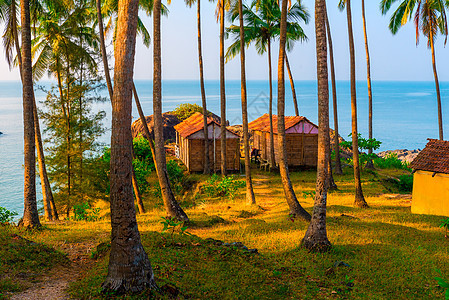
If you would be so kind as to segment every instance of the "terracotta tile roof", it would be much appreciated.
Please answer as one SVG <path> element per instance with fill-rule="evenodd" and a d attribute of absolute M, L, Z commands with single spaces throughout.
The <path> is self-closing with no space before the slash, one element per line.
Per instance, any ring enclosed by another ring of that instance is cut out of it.
<path fill-rule="evenodd" d="M 445 141 L 433 139 L 428 139 L 428 142 L 426 146 L 417 156 L 410 165 L 410 168 L 417 170 L 421 170 L 433 172 L 444 173 L 449 174 L 449 141 Z"/>
<path fill-rule="evenodd" d="M 177 132 L 183 137 L 185 138 L 203 129 L 204 128 L 203 119 L 203 114 L 197 112 L 179 124 L 175 126 L 174 127 Z M 209 125 L 213 123 L 214 123 L 220 127 L 220 124 L 210 117 L 208 117 L 207 120 L 207 124 Z"/>
<path fill-rule="evenodd" d="M 249 123 L 249 130 L 252 130 L 269 132 L 270 130 L 269 114 L 265 114 L 263 115 L 257 119 Z M 305 121 L 313 125 L 313 126 L 317 127 L 315 124 L 310 121 L 305 117 L 301 116 L 285 116 L 285 130 L 287 130 L 292 127 L 293 127 L 299 123 L 304 120 Z M 276 134 L 278 133 L 277 127 L 278 125 L 277 119 L 277 115 L 273 115 L 273 133 Z"/>

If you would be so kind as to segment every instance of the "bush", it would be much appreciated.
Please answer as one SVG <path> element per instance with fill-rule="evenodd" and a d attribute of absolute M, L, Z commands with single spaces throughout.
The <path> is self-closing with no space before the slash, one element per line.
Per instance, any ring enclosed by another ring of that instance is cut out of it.
<path fill-rule="evenodd" d="M 370 139 L 364 139 L 360 133 L 358 135 L 358 145 L 360 154 L 359 155 L 359 161 L 361 165 L 365 165 L 368 162 L 373 160 L 378 157 L 377 156 L 377 155 L 373 153 L 369 154 L 363 152 L 363 150 L 368 150 L 370 149 L 375 150 L 379 149 L 382 143 L 374 138 Z M 344 141 L 340 143 L 340 146 L 345 149 L 350 150 L 352 149 L 352 141 L 350 140 L 348 141 Z M 347 162 L 352 165 L 352 158 Z M 349 134 L 348 136 L 349 138 L 353 135 Z"/>
<path fill-rule="evenodd" d="M 406 162 L 402 162 L 402 161 L 398 159 L 398 157 L 396 153 L 388 153 L 384 158 L 380 157 L 375 157 L 374 162 L 375 166 L 382 169 L 400 169 L 409 170 L 408 165 Z"/>
<path fill-rule="evenodd" d="M 220 177 L 214 173 L 207 181 L 203 187 L 203 190 L 206 195 L 210 197 L 222 197 L 226 196 L 230 199 L 234 198 L 238 189 L 244 187 L 246 183 L 242 180 L 238 180 L 235 176 Z"/>
<path fill-rule="evenodd" d="M 399 190 L 403 192 L 408 192 L 408 193 L 412 192 L 413 188 L 413 175 L 401 175 L 400 177 L 399 175 L 398 187 L 399 185 Z"/>
<path fill-rule="evenodd" d="M 5 208 L 0 206 L 0 224 L 8 224 L 13 222 L 14 216 L 17 216 L 18 214 L 18 213 L 14 211 L 10 211 Z"/>
<path fill-rule="evenodd" d="M 177 116 L 180 121 L 183 121 L 191 116 L 195 113 L 197 112 L 202 113 L 203 111 L 202 107 L 200 105 L 196 104 L 187 103 L 183 103 L 183 104 L 178 105 L 173 112 L 173 114 Z M 208 110 L 208 114 L 210 113 Z"/>
<path fill-rule="evenodd" d="M 177 161 L 173 160 L 169 160 L 167 163 L 167 173 L 170 180 L 171 186 L 174 193 L 175 194 L 179 195 L 181 192 L 183 188 L 183 184 L 185 180 L 185 176 L 184 171 Z M 157 198 L 161 198 L 161 192 L 160 188 L 159 183 L 157 183 L 153 191 L 153 196 Z"/>
<path fill-rule="evenodd" d="M 73 219 L 77 221 L 94 221 L 98 220 L 98 217 L 100 209 L 99 208 L 91 209 L 90 205 L 86 202 L 80 204 L 78 204 L 73 207 L 74 215 Z"/>

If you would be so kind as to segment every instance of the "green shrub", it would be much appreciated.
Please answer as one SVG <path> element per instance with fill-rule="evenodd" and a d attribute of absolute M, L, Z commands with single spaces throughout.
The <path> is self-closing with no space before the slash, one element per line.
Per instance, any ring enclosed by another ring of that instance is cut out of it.
<path fill-rule="evenodd" d="M 14 216 L 17 216 L 18 214 L 18 213 L 14 211 L 10 211 L 3 207 L 0 207 L 0 224 L 8 224 L 13 222 L 14 218 Z"/>
<path fill-rule="evenodd" d="M 185 180 L 185 176 L 183 168 L 180 166 L 176 160 L 169 160 L 167 163 L 167 173 L 170 180 L 171 186 L 174 193 L 174 194 L 178 195 L 182 192 L 183 188 L 183 184 Z M 157 183 L 152 192 L 154 197 L 158 198 L 161 197 L 161 192 L 159 184 L 158 185 Z"/>
<path fill-rule="evenodd" d="M 246 183 L 242 180 L 237 180 L 237 176 L 231 176 L 221 177 L 215 174 L 213 174 L 206 182 L 204 186 L 203 185 L 203 190 L 206 195 L 210 197 L 222 197 L 226 196 L 230 199 L 234 198 L 238 189 L 244 187 Z"/>
<path fill-rule="evenodd" d="M 86 202 L 83 203 L 79 204 L 78 204 L 73 207 L 74 215 L 73 219 L 77 221 L 83 221 L 81 220 L 88 221 L 94 221 L 98 220 L 98 217 L 100 209 L 98 208 L 91 209 L 90 205 Z"/>
<path fill-rule="evenodd" d="M 370 139 L 364 139 L 360 133 L 358 135 L 358 145 L 360 153 L 359 156 L 359 161 L 361 165 L 363 165 L 370 161 L 376 159 L 377 155 L 373 153 L 369 154 L 363 152 L 364 149 L 365 151 L 370 149 L 375 150 L 379 149 L 382 143 L 374 138 Z M 350 150 L 352 149 L 352 141 L 350 140 L 348 141 L 344 141 L 340 143 L 340 146 L 345 149 Z M 352 158 L 346 162 L 352 165 Z M 348 137 L 352 137 L 352 134 L 349 134 Z"/>
<path fill-rule="evenodd" d="M 408 165 L 406 162 L 402 162 L 402 161 L 398 159 L 398 157 L 396 153 L 388 153 L 384 158 L 380 157 L 375 157 L 374 162 L 375 166 L 382 169 L 400 169 L 409 170 Z"/>
<path fill-rule="evenodd" d="M 191 116 L 195 113 L 197 112 L 202 113 L 203 111 L 201 106 L 197 104 L 185 103 L 178 105 L 173 112 L 173 114 L 177 116 L 180 121 L 183 121 Z M 210 113 L 208 110 L 208 114 Z"/>
<path fill-rule="evenodd" d="M 411 175 L 403 175 L 399 176 L 398 187 L 399 185 L 399 190 L 402 192 L 412 192 L 413 188 L 413 175 L 409 174 Z"/>

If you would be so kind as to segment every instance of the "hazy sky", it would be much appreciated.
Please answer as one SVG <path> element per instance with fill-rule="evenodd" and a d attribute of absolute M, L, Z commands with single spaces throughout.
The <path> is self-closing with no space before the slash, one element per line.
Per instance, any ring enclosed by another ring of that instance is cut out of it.
<path fill-rule="evenodd" d="M 378 1 L 366 1 L 368 31 L 372 68 L 372 80 L 433 81 L 430 51 L 427 47 L 425 36 L 421 36 L 420 44 L 416 48 L 415 39 L 415 31 L 413 21 L 407 24 L 393 37 L 387 28 L 391 12 L 386 16 L 382 16 L 378 8 Z M 170 14 L 162 19 L 162 53 L 163 79 L 183 79 L 196 80 L 198 76 L 196 7 L 189 8 L 185 6 L 184 1 L 176 0 L 169 6 Z M 215 4 L 202 0 L 202 18 L 203 52 L 205 72 L 205 78 L 210 80 L 219 78 L 219 27 L 215 18 Z M 310 40 L 304 43 L 297 43 L 289 58 L 295 80 L 316 80 L 315 44 L 314 31 L 314 1 L 308 0 L 303 3 L 308 9 L 311 16 L 310 24 L 302 26 Z M 327 1 L 328 11 L 333 37 L 337 80 L 349 80 L 349 65 L 346 14 L 337 9 L 337 1 Z M 352 1 L 353 21 L 356 48 L 357 80 L 366 80 L 366 66 L 360 1 Z M 266 80 L 268 75 L 267 56 L 259 56 L 251 46 L 247 52 L 247 79 L 252 80 Z M 135 72 L 135 79 L 152 79 L 152 50 L 144 47 L 139 37 L 138 39 Z M 444 37 L 439 36 L 436 44 L 437 64 L 440 81 L 449 81 L 449 52 L 444 46 Z M 239 79 L 240 75 L 239 59 L 237 57 L 226 65 L 226 78 L 231 79 Z M 18 71 L 14 69 L 10 72 L 4 59 L 0 59 L 0 80 L 19 79 Z M 273 63 L 273 73 L 276 74 L 278 47 L 274 46 L 272 55 Z M 143 20 L 152 34 L 152 18 L 142 15 Z M 232 42 L 228 39 L 227 46 Z"/>

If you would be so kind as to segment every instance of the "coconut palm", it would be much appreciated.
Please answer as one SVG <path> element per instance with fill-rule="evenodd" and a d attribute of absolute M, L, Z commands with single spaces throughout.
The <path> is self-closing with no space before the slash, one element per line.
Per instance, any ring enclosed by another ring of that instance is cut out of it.
<path fill-rule="evenodd" d="M 287 202 L 290 208 L 290 213 L 293 218 L 301 218 L 308 221 L 311 219 L 310 215 L 299 203 L 294 192 L 289 175 L 287 160 L 285 129 L 285 80 L 285 76 L 284 72 L 287 30 L 287 0 L 282 0 L 282 10 L 280 26 L 280 40 L 278 66 L 278 107 L 277 105 L 278 113 L 278 139 L 279 163 L 281 178 Z"/>
<path fill-rule="evenodd" d="M 207 114 L 208 116 L 207 107 L 204 79 L 203 63 L 202 52 L 202 47 L 201 24 L 201 0 L 196 0 L 197 4 L 197 16 L 198 38 L 198 48 L 199 70 L 200 84 L 202 101 L 203 119 L 204 146 L 205 153 L 204 160 L 204 174 L 209 174 L 210 172 L 209 144 L 208 136 L 207 123 Z M 194 4 L 195 0 L 185 0 L 187 5 L 190 7 Z"/>
<path fill-rule="evenodd" d="M 229 4 L 224 0 L 218 0 L 217 7 L 217 17 L 220 23 L 220 101 L 221 121 L 220 128 L 221 126 L 220 151 L 220 156 L 221 162 L 220 166 L 222 175 L 225 176 L 227 173 L 226 158 L 227 160 L 226 145 L 226 104 L 225 81 L 225 56 L 224 49 L 225 27 L 225 16 L 226 4 Z"/>
<path fill-rule="evenodd" d="M 155 287 L 154 277 L 150 262 L 141 242 L 136 219 L 136 214 L 133 200 L 131 175 L 132 171 L 132 146 L 131 123 L 133 71 L 138 10 L 138 0 L 120 0 L 120 8 L 117 25 L 117 41 L 115 45 L 114 91 L 112 118 L 111 157 L 111 170 L 110 174 L 111 188 L 110 196 L 111 204 L 111 249 L 109 261 L 108 274 L 102 286 L 104 291 L 110 291 L 124 293 L 130 292 L 134 293 L 140 292 L 149 287 Z"/>
<path fill-rule="evenodd" d="M 357 113 L 356 90 L 355 62 L 355 56 L 354 43 L 352 21 L 351 9 L 351 5 L 350 0 L 346 0 L 345 6 L 343 0 L 339 3 L 339 7 L 342 11 L 346 6 L 347 17 L 348 31 L 349 40 L 350 62 L 350 73 L 351 95 L 352 128 L 352 140 L 353 162 L 354 177 L 355 189 L 355 198 L 354 205 L 358 207 L 368 207 L 363 194 L 361 183 L 360 169 L 360 165 L 358 147 Z"/>
<path fill-rule="evenodd" d="M 270 148 L 269 161 L 273 169 L 275 166 L 275 161 L 274 140 L 272 116 L 272 111 L 273 103 L 271 51 L 272 41 L 280 36 L 280 30 L 281 10 L 277 0 L 254 0 L 250 7 L 244 4 L 243 9 L 244 22 L 246 22 L 245 29 L 245 44 L 247 47 L 254 42 L 257 52 L 261 55 L 268 53 L 268 67 L 270 92 L 269 101 L 270 135 Z M 287 50 L 291 50 L 295 41 L 299 40 L 303 41 L 307 39 L 305 34 L 298 22 L 308 23 L 309 17 L 308 13 L 304 6 L 299 1 L 288 9 L 287 16 L 287 37 L 286 46 Z M 234 41 L 228 49 L 226 55 L 228 60 L 234 57 L 240 52 L 241 47 L 240 42 L 240 26 L 232 25 L 226 30 L 234 36 Z M 231 10 L 230 21 L 234 22 L 238 16 L 238 8 L 234 5 Z M 298 108 L 294 110 L 299 114 Z M 286 62 L 288 61 L 285 54 Z M 298 107 L 296 102 L 295 107 Z"/>
<path fill-rule="evenodd" d="M 318 149 L 318 160 L 316 189 L 315 202 L 311 222 L 302 241 L 302 246 L 313 251 L 328 251 L 332 245 L 327 238 L 326 223 L 327 189 L 328 185 L 326 181 L 328 180 L 327 169 L 330 154 L 328 146 L 329 142 L 329 94 L 328 81 L 326 35 L 326 11 L 325 0 L 315 0 L 315 22 L 316 42 L 317 64 L 318 90 L 318 104 L 319 126 Z"/>
<path fill-rule="evenodd" d="M 14 64 L 14 49 L 17 55 L 17 61 L 21 78 L 22 76 L 22 59 L 18 33 L 19 21 L 17 18 L 17 8 L 18 4 L 16 1 L 4 0 L 0 2 L 0 21 L 5 24 L 5 32 L 3 36 L 3 43 L 5 47 L 6 60 L 10 68 L 12 68 Z M 58 219 L 58 215 L 54 201 L 53 195 L 49 181 L 46 167 L 41 134 L 35 98 L 34 100 L 33 111 L 35 130 L 35 142 L 36 146 L 40 178 L 41 182 L 45 220 L 49 221 Z"/>
<path fill-rule="evenodd" d="M 24 213 L 21 225 L 28 228 L 35 228 L 41 226 L 38 215 L 36 197 L 35 172 L 35 140 L 33 108 L 34 104 L 33 78 L 32 69 L 31 40 L 30 19 L 30 11 L 29 0 L 21 0 L 20 5 L 21 10 L 22 48 L 22 75 L 23 97 L 23 111 L 24 133 Z"/>
<path fill-rule="evenodd" d="M 252 204 L 256 204 L 254 192 L 252 183 L 251 174 L 251 161 L 249 147 L 249 136 L 248 123 L 247 100 L 246 78 L 245 53 L 245 49 L 244 42 L 245 40 L 243 6 L 243 0 L 238 0 L 239 24 L 240 41 L 240 45 L 241 51 L 240 50 L 241 72 L 241 96 L 242 112 L 243 132 L 244 146 L 245 164 L 246 186 L 246 197 L 247 203 Z"/>
<path fill-rule="evenodd" d="M 339 139 L 338 121 L 337 96 L 336 86 L 335 71 L 333 50 L 333 46 L 331 33 L 329 21 L 328 22 L 327 10 L 326 12 L 326 23 L 327 37 L 329 52 L 329 60 L 331 72 L 332 93 L 333 99 L 333 104 L 334 126 L 334 141 L 335 163 L 335 173 L 339 175 L 343 174 L 341 166 L 340 154 Z"/>
<path fill-rule="evenodd" d="M 427 39 L 429 49 L 430 47 L 432 58 L 432 64 L 436 89 L 438 110 L 439 139 L 443 141 L 443 130 L 442 109 L 440 91 L 436 63 L 434 43 L 439 32 L 447 38 L 448 33 L 447 22 L 447 18 L 445 8 L 445 2 L 441 0 L 403 0 L 398 6 L 391 17 L 389 25 L 390 31 L 394 34 L 413 17 L 414 19 L 416 30 L 416 44 L 418 45 L 420 32 L 422 32 Z M 382 14 L 386 14 L 390 9 L 392 4 L 399 0 L 382 0 L 380 6 Z"/>

